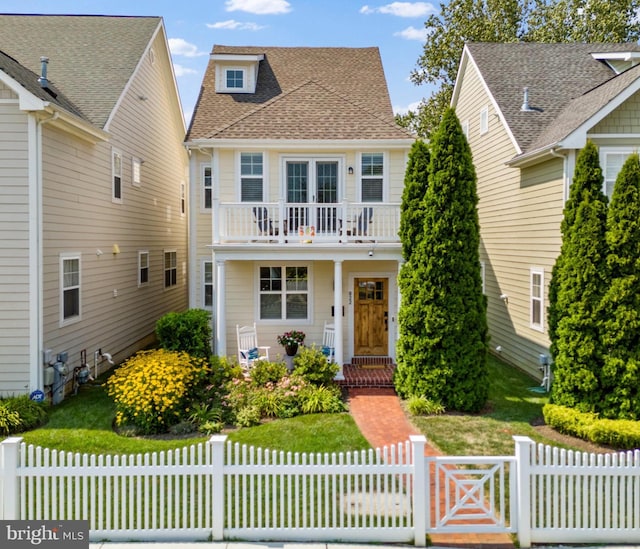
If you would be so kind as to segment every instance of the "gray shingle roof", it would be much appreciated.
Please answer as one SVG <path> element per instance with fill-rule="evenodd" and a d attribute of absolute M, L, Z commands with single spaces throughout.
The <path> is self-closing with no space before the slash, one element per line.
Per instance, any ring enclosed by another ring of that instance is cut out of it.
<path fill-rule="evenodd" d="M 40 56 L 49 57 L 48 79 L 57 90 L 81 112 L 84 118 L 98 127 L 103 128 L 158 26 L 161 22 L 161 17 L 140 17 L 61 15 L 22 15 L 0 14 L 0 49 L 36 75 L 40 75 Z"/>
<path fill-rule="evenodd" d="M 411 134 L 396 126 L 378 48 L 238 47 L 215 45 L 213 54 L 265 54 L 260 64 L 255 94 L 215 93 L 215 61 L 209 62 L 186 140 L 206 139 L 409 139 Z"/>
<path fill-rule="evenodd" d="M 605 105 L 640 74 L 635 69 L 617 76 L 605 63 L 593 59 L 592 53 L 631 51 L 640 51 L 640 44 L 555 44 L 521 43 L 498 44 L 490 43 L 469 43 L 467 47 L 493 97 L 496 101 L 523 154 L 552 144 L 569 134 Z M 532 112 L 521 112 L 524 86 L 529 89 L 529 105 L 536 110 Z"/>

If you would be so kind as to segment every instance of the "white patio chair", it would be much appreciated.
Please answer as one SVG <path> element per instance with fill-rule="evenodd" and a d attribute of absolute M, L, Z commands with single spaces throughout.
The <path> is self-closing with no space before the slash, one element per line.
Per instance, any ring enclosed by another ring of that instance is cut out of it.
<path fill-rule="evenodd" d="M 242 326 L 236 325 L 237 332 L 238 352 L 238 360 L 240 365 L 246 370 L 250 370 L 256 360 L 269 360 L 269 346 L 258 346 L 256 324 L 249 326 Z"/>
<path fill-rule="evenodd" d="M 327 362 L 331 363 L 335 361 L 335 324 L 325 322 L 323 336 L 322 348 L 322 352 L 327 358 Z"/>

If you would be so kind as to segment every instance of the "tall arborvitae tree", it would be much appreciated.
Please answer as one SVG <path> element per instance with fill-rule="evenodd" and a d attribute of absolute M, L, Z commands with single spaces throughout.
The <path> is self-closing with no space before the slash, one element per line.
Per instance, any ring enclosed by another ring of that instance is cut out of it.
<path fill-rule="evenodd" d="M 574 177 L 561 226 L 562 240 L 561 251 L 554 267 L 550 293 L 549 322 L 554 377 L 551 394 L 554 403 L 575 408 L 582 411 L 596 411 L 601 397 L 601 390 L 599 380 L 604 357 L 600 336 L 602 318 L 601 301 L 606 289 L 607 273 L 606 259 L 607 251 L 605 238 L 607 209 L 607 197 L 602 193 L 603 179 L 596 146 L 589 141 L 578 155 Z"/>
<path fill-rule="evenodd" d="M 424 199 L 428 185 L 428 173 L 430 157 L 428 146 L 421 140 L 417 140 L 413 144 L 409 153 L 407 166 L 404 181 L 404 186 L 401 205 L 401 213 L 399 235 L 402 245 L 402 250 L 405 261 L 409 261 L 416 243 L 423 238 L 424 226 Z"/>
<path fill-rule="evenodd" d="M 601 374 L 602 396 L 600 412 L 604 417 L 640 420 L 640 160 L 636 153 L 627 159 L 617 178 L 608 212 L 606 240 L 609 247 L 608 263 L 610 270 L 610 283 L 603 300 L 603 306 L 606 318 L 602 333 L 606 351 L 606 356 Z"/>
<path fill-rule="evenodd" d="M 425 197 L 425 213 L 424 236 L 413 249 L 410 272 L 405 272 L 400 282 L 415 288 L 413 295 L 403 297 L 400 319 L 401 334 L 395 383 L 400 396 L 423 395 L 432 400 L 441 402 L 447 409 L 474 412 L 482 408 L 488 396 L 486 303 L 483 295 L 479 257 L 479 224 L 477 208 L 476 176 L 469 147 L 453 109 L 448 109 L 430 144 L 429 184 Z M 407 325 L 420 328 L 408 330 Z"/>

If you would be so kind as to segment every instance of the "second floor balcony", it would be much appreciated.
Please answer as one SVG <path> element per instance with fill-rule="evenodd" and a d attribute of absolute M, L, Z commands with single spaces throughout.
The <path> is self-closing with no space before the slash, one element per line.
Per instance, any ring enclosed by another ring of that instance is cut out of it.
<path fill-rule="evenodd" d="M 400 205 L 387 203 L 351 203 L 346 201 L 339 203 L 288 203 L 283 201 L 268 203 L 233 202 L 235 203 L 214 201 L 212 210 L 213 216 L 213 245 L 247 243 L 256 244 L 300 244 L 311 243 L 342 244 L 368 242 L 387 243 L 399 243 L 398 233 L 400 218 Z"/>

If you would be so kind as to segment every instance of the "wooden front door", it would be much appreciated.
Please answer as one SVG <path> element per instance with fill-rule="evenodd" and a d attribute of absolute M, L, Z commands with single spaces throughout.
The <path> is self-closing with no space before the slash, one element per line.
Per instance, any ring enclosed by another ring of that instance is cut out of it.
<path fill-rule="evenodd" d="M 354 354 L 368 356 L 386 356 L 388 352 L 388 278 L 356 278 L 355 283 L 354 317 L 355 329 Z"/>

